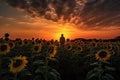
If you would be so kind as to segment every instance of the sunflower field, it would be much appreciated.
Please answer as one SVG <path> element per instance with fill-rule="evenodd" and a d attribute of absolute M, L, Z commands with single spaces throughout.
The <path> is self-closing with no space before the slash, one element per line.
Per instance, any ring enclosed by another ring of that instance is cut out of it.
<path fill-rule="evenodd" d="M 98 40 L 94 39 L 88 40 L 81 39 L 71 40 L 66 41 L 62 46 L 59 42 L 60 41 L 48 40 L 50 41 L 39 39 L 30 39 L 32 40 L 24 39 L 25 40 L 19 39 L 14 40 L 6 39 L 2 39 L 1 37 L 0 42 L 0 80 L 120 80 L 120 40 Z"/>

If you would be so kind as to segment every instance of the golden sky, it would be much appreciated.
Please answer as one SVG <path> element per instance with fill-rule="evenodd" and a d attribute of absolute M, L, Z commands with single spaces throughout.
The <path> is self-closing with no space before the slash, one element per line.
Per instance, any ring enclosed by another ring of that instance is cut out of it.
<path fill-rule="evenodd" d="M 30 17 L 30 15 L 24 10 L 19 8 L 15 8 L 11 7 L 3 2 L 4 1 L 0 1 L 0 37 L 3 37 L 5 33 L 9 33 L 11 39 L 19 38 L 26 39 L 30 39 L 34 37 L 35 38 L 40 38 L 49 40 L 51 39 L 55 39 L 59 40 L 60 35 L 63 33 L 66 39 L 68 38 L 72 39 L 79 38 L 91 38 L 104 39 L 113 38 L 120 35 L 120 30 L 119 25 L 116 26 L 115 24 L 108 27 L 104 26 L 104 27 L 90 26 L 89 27 L 89 23 L 90 25 L 89 20 L 92 22 L 95 22 L 91 20 L 94 19 L 95 19 L 95 17 L 88 19 L 84 20 L 85 23 L 86 21 L 87 26 L 81 23 L 82 24 L 76 25 L 68 22 L 64 22 L 62 19 L 57 22 L 51 21 L 53 20 L 46 19 L 42 17 Z M 110 19 L 110 20 L 114 17 L 110 18 L 110 17 L 102 21 Z M 95 24 L 99 24 L 104 22 L 102 22 L 98 23 Z M 70 19 L 73 20 L 74 18 Z M 119 16 L 120 15 L 116 16 L 119 17 Z M 51 14 L 54 15 L 56 14 Z"/>

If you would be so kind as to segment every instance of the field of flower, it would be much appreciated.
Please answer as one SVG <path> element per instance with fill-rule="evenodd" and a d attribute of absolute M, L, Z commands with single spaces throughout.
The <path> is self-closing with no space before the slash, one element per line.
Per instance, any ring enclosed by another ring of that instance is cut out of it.
<path fill-rule="evenodd" d="M 80 39 L 76 40 L 67 40 L 62 46 L 58 41 L 50 40 L 50 41 L 39 39 L 35 39 L 29 40 L 25 39 L 23 40 L 19 39 L 13 40 L 8 40 L 0 39 L 0 80 L 120 80 L 120 41 L 118 40 L 112 40 L 114 41 L 106 40 L 84 40 Z"/>

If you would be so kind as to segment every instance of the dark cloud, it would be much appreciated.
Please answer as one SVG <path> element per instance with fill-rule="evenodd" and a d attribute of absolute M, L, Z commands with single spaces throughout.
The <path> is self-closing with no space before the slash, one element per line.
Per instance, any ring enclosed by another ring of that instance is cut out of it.
<path fill-rule="evenodd" d="M 61 19 L 63 19 L 63 22 L 68 22 L 73 23 L 78 26 L 82 23 L 86 27 L 103 27 L 116 26 L 120 27 L 120 0 L 6 0 L 6 1 L 10 6 L 18 8 L 21 8 L 27 11 L 30 16 L 35 17 L 43 17 L 49 20 L 55 21 L 57 22 Z"/>
<path fill-rule="evenodd" d="M 86 25 L 93 26 L 116 26 L 120 27 L 120 0 L 97 0 L 94 2 L 90 3 L 86 3 L 85 7 L 84 8 L 81 13 L 81 16 L 80 16 L 82 20 Z"/>
<path fill-rule="evenodd" d="M 10 6 L 15 7 L 21 8 L 24 9 L 27 7 L 27 0 L 6 0 L 6 1 Z"/>
<path fill-rule="evenodd" d="M 66 21 L 70 20 L 72 14 L 73 14 L 76 7 L 76 0 L 6 0 L 6 1 L 9 5 L 13 7 L 25 9 L 32 17 L 37 17 L 35 16 L 41 17 L 41 16 L 45 18 L 50 20 L 57 21 L 62 18 L 63 18 L 65 22 Z"/>

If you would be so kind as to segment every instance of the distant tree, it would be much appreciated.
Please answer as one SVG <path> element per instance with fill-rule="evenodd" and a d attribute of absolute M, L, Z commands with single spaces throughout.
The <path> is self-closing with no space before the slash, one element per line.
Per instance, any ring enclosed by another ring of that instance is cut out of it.
<path fill-rule="evenodd" d="M 120 41 L 120 36 L 117 36 L 115 39 L 119 41 Z"/>
<path fill-rule="evenodd" d="M 120 39 L 120 36 L 115 37 L 118 39 Z"/>

